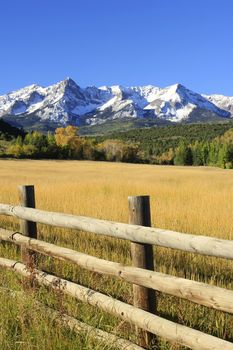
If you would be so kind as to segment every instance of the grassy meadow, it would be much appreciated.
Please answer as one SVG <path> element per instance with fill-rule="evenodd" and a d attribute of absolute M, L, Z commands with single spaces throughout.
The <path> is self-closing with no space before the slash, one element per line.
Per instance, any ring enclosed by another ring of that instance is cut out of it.
<path fill-rule="evenodd" d="M 128 222 L 128 196 L 149 194 L 151 199 L 152 226 L 195 234 L 208 235 L 226 239 L 233 239 L 233 171 L 215 168 L 193 167 L 177 167 L 80 161 L 0 160 L 0 203 L 18 204 L 17 185 L 34 184 L 36 191 L 36 208 L 124 222 Z M 115 347 L 96 342 L 87 334 L 76 335 L 71 331 L 55 324 L 48 314 L 37 306 L 35 299 L 77 318 L 89 324 L 134 340 L 134 331 L 131 325 L 92 307 L 43 288 L 27 288 L 23 279 L 15 274 L 0 268 L 0 287 L 26 291 L 26 297 L 12 298 L 6 290 L 0 288 L 0 348 L 4 350 L 60 349 L 109 350 Z M 233 289 L 233 262 L 222 259 L 207 257 L 156 247 L 155 252 L 155 265 L 157 271 Z M 158 314 L 168 319 L 228 340 L 233 342 L 233 316 L 206 308 L 181 299 L 158 293 Z M 129 242 L 95 235 L 90 233 L 38 225 L 38 238 L 102 258 L 131 265 Z M 123 281 L 89 272 L 75 266 L 46 257 L 39 256 L 39 268 L 128 302 L 132 302 L 132 286 Z M 0 257 L 20 259 L 20 250 L 10 244 L 0 243 Z M 17 219 L 0 216 L 0 227 L 17 230 L 19 228 Z M 159 349 L 185 349 L 177 345 L 160 340 Z"/>

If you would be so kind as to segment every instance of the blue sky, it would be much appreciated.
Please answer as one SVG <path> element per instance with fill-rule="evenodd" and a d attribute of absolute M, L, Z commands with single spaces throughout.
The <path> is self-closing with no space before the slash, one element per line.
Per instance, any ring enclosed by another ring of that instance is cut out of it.
<path fill-rule="evenodd" d="M 71 76 L 80 86 L 95 85 L 99 86 L 118 84 L 129 86 L 150 84 L 162 87 L 179 82 L 193 90 L 203 93 L 220 93 L 233 96 L 233 0 L 227 0 L 74 0 L 2 0 L 0 6 L 0 94 L 34 83 L 46 86 Z"/>

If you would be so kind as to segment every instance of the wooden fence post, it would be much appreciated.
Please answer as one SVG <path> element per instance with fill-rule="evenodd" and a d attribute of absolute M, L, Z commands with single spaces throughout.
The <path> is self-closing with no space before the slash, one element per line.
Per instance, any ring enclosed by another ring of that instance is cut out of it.
<path fill-rule="evenodd" d="M 132 224 L 151 227 L 150 200 L 150 196 L 135 196 L 131 197 L 128 197 L 129 213 L 129 223 Z M 149 244 L 143 244 L 139 243 L 131 242 L 131 252 L 132 262 L 133 266 L 142 268 L 150 270 L 154 270 L 153 246 Z M 156 299 L 155 290 L 133 284 L 134 306 L 150 312 L 155 314 L 156 308 Z M 141 329 L 137 329 L 138 344 L 143 347 L 148 348 L 150 345 L 155 344 L 156 340 L 154 335 Z"/>
<path fill-rule="evenodd" d="M 19 192 L 19 199 L 21 206 L 32 208 L 35 208 L 35 195 L 34 186 L 32 185 L 25 185 L 21 186 L 18 186 Z M 20 219 L 20 232 L 24 235 L 33 238 L 37 238 L 37 227 L 36 222 L 34 222 L 27 220 Z M 36 262 L 35 253 L 33 252 L 29 252 L 25 247 L 21 247 L 21 254 L 22 260 L 29 268 L 33 268 Z"/>

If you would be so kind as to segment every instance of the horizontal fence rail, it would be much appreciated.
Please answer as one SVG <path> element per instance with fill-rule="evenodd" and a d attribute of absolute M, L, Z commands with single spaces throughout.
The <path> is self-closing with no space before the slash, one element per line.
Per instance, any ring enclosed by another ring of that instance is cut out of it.
<path fill-rule="evenodd" d="M 5 204 L 0 204 L 0 214 L 12 216 L 21 219 L 49 225 L 80 230 L 122 239 L 145 244 L 150 244 L 184 251 L 204 255 L 218 257 L 233 260 L 233 241 L 214 238 L 206 236 L 186 234 L 168 230 L 127 224 L 81 216 L 51 212 L 35 209 L 18 206 L 14 206 Z"/>
<path fill-rule="evenodd" d="M 9 242 L 20 246 L 22 263 L 0 257 L 0 267 L 12 270 L 25 277 L 30 277 L 30 282 L 33 278 L 40 284 L 55 289 L 102 310 L 131 323 L 135 326 L 137 345 L 109 333 L 109 339 L 116 340 L 121 349 L 139 350 L 144 348 L 148 349 L 153 344 L 157 349 L 158 341 L 157 336 L 190 348 L 198 350 L 215 350 L 220 349 L 233 350 L 233 344 L 224 340 L 167 320 L 156 315 L 157 298 L 155 291 L 161 292 L 221 311 L 233 314 L 233 291 L 223 288 L 154 271 L 154 255 L 153 245 L 204 255 L 233 260 L 233 241 L 220 239 L 206 236 L 188 234 L 156 228 L 151 228 L 150 205 L 150 200 L 149 196 L 128 197 L 129 211 L 129 224 L 72 215 L 35 209 L 35 197 L 34 186 L 19 186 L 20 207 L 0 203 L 0 214 L 16 217 L 20 220 L 20 233 L 0 228 L 0 241 Z M 37 223 L 89 232 L 130 241 L 132 266 L 126 266 L 122 264 L 102 259 L 37 239 Z M 119 278 L 133 284 L 133 306 L 88 288 L 44 272 L 37 269 L 37 253 L 52 257 L 62 261 L 66 261 L 90 271 Z M 66 319 L 69 326 L 74 326 L 77 330 L 84 329 L 91 329 L 104 340 L 108 339 L 107 333 L 94 329 L 67 315 L 61 315 L 60 319 L 61 323 Z M 58 311 L 50 309 L 50 314 L 55 315 Z"/>
<path fill-rule="evenodd" d="M 57 258 L 60 260 L 71 262 L 87 270 L 120 278 L 132 283 L 136 284 L 162 292 L 191 301 L 195 303 L 233 314 L 233 291 L 199 282 L 194 281 L 140 268 L 133 267 L 110 261 L 98 258 L 66 248 L 62 247 L 36 239 L 24 236 L 22 234 L 3 229 L 0 229 L 0 240 L 22 245 L 27 248 L 43 254 Z"/>
<path fill-rule="evenodd" d="M 35 269 L 33 275 L 38 283 L 56 289 L 61 289 L 62 292 L 90 305 L 97 307 L 107 312 L 119 317 L 136 325 L 142 329 L 162 337 L 172 342 L 177 342 L 180 344 L 195 350 L 217 350 L 221 349 L 228 350 L 233 350 L 233 344 L 223 340 L 182 325 L 177 324 L 125 303 L 112 298 L 103 294 L 82 286 L 57 277 Z M 31 272 L 27 270 L 25 265 L 16 261 L 2 258 L 0 258 L 0 266 L 13 270 L 25 277 L 31 277 Z"/>

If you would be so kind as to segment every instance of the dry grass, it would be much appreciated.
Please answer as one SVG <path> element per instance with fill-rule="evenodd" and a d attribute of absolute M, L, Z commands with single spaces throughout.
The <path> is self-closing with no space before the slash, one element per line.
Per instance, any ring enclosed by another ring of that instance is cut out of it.
<path fill-rule="evenodd" d="M 36 196 L 37 208 L 126 222 L 128 218 L 127 196 L 147 194 L 151 196 L 151 209 L 153 226 L 191 233 L 209 235 L 233 240 L 233 171 L 213 168 L 176 167 L 76 161 L 24 161 L 0 160 L 0 202 L 14 204 L 18 203 L 17 184 L 34 184 L 36 188 Z M 156 247 L 156 270 L 168 273 L 231 288 L 233 263 L 221 259 L 207 258 Z M 231 316 L 202 307 L 175 298 L 159 295 L 158 312 L 168 318 L 229 340 L 233 341 L 233 320 Z M 40 238 L 105 258 L 130 264 L 129 243 L 90 234 L 46 227 L 41 225 L 39 229 Z M 131 286 L 111 278 L 97 276 L 67 264 L 55 262 L 50 259 L 41 257 L 40 266 L 66 278 L 74 280 L 130 302 L 132 298 Z M 97 313 L 91 308 L 67 299 L 61 302 L 74 315 L 94 325 L 108 330 L 112 329 L 127 336 L 131 334 L 131 327 L 103 313 Z M 72 336 L 61 336 L 62 329 L 54 335 L 52 330 L 49 334 L 49 348 L 53 349 L 57 348 L 57 339 L 63 338 L 65 349 L 89 349 L 90 340 L 78 340 Z M 23 343 L 23 347 L 12 346 L 15 334 L 11 335 L 8 348 L 4 342 L 4 349 L 36 349 L 33 340 L 24 340 L 29 337 L 29 331 L 21 332 L 20 321 L 13 326 L 17 328 L 17 335 Z M 13 275 L 0 270 L 0 284 L 17 288 L 18 279 Z M 0 256 L 18 257 L 18 250 L 8 245 L 0 247 Z M 0 227 L 17 227 L 17 220 L 5 217 L 0 217 Z M 51 304 L 55 300 L 45 291 L 37 296 Z M 47 321 L 40 321 L 41 332 L 36 332 L 37 341 L 41 336 L 43 328 Z M 161 343 L 160 349 L 173 349 L 179 348 Z M 8 314 L 4 319 L 6 332 Z M 0 343 L 4 337 L 0 335 Z M 32 333 L 35 326 L 30 328 Z"/>

